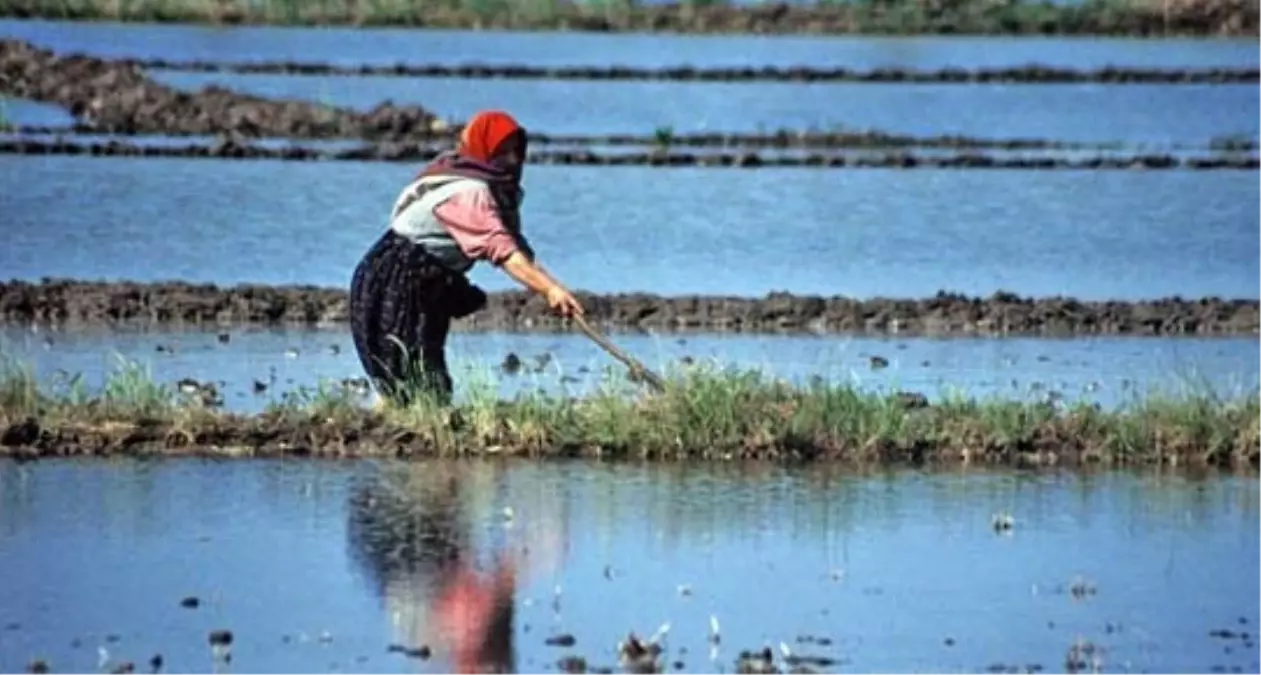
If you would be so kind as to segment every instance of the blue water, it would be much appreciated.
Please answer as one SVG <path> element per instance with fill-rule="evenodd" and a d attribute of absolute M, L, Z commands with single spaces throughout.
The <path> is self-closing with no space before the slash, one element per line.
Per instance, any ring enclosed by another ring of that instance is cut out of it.
<path fill-rule="evenodd" d="M 1215 295 L 1258 298 L 1259 240 L 1257 173 L 1168 171 L 762 170 L 552 167 L 531 165 L 526 176 L 525 229 L 544 263 L 570 285 L 591 291 L 760 295 L 773 290 L 857 296 L 926 296 L 943 289 L 986 295 L 1002 288 L 1026 295 L 1070 295 L 1091 299 Z M 6 246 L 0 249 L 0 272 L 7 278 L 70 277 L 346 285 L 353 267 L 385 226 L 389 206 L 416 168 L 407 164 L 254 162 L 208 160 L 0 156 L 0 213 L 5 213 Z M 515 283 L 489 266 L 479 266 L 472 278 L 491 289 L 515 288 Z"/>
<path fill-rule="evenodd" d="M 289 98 L 367 110 L 385 100 L 420 105 L 450 120 L 466 120 L 479 110 L 507 105 L 523 125 L 547 133 L 652 133 L 661 126 L 679 132 L 718 132 L 786 129 L 845 130 L 871 129 L 923 136 L 954 134 L 990 138 L 1031 138 L 1095 142 L 1119 142 L 1160 146 L 1176 143 L 1207 144 L 1216 137 L 1235 135 L 1258 139 L 1258 88 L 1254 85 L 991 85 L 987 86 L 874 84 L 702 84 L 674 82 L 494 81 L 437 78 L 325 77 L 157 72 L 154 79 L 191 92 L 213 83 L 269 98 Z M 582 105 L 563 105 L 567 101 L 583 101 Z"/>
<path fill-rule="evenodd" d="M 464 118 L 478 109 L 513 102 L 514 109 L 531 128 L 552 133 L 648 132 L 665 125 L 678 130 L 748 131 L 760 128 L 877 129 L 920 134 L 958 133 L 987 136 L 1051 136 L 1067 140 L 1118 141 L 1157 146 L 1179 143 L 1203 144 L 1225 135 L 1258 139 L 1258 95 L 1254 86 L 939 85 L 729 84 L 455 80 L 414 78 L 317 78 L 157 72 L 160 80 L 193 89 L 217 81 L 252 92 L 368 108 L 386 99 L 421 104 L 448 118 Z M 249 61 L 267 59 L 322 60 L 345 64 L 484 62 L 650 66 L 688 64 L 703 67 L 747 65 L 938 68 L 1016 66 L 1035 62 L 1060 67 L 1256 67 L 1255 47 L 1250 40 L 1144 40 L 1061 38 L 823 38 L 819 37 L 594 35 L 551 33 L 493 33 L 450 31 L 194 27 L 0 20 L 0 35 L 30 40 L 47 48 L 106 56 Z M 584 102 L 581 106 L 556 104 L 573 98 Z"/>
<path fill-rule="evenodd" d="M 489 463 L 102 461 L 0 462 L 0 670 L 17 671 L 41 657 L 57 672 L 105 671 L 161 653 L 170 672 L 447 672 L 452 666 L 430 614 L 439 579 L 421 555 L 455 539 L 463 557 L 488 561 L 496 550 L 530 551 L 515 598 L 514 665 L 520 671 L 553 673 L 562 654 L 584 654 L 594 666 L 616 666 L 614 646 L 630 630 L 647 636 L 667 621 L 670 671 L 731 672 L 736 652 L 766 645 L 839 659 L 829 672 L 977 671 L 998 665 L 1060 671 L 1075 641 L 1097 644 L 1103 672 L 1261 671 L 1256 643 L 1261 535 L 1256 477 L 1198 479 L 1179 475 L 865 472 L 819 467 Z M 572 285 L 596 291 L 758 295 L 770 290 L 863 296 L 922 296 L 939 289 L 1132 299 L 1174 294 L 1260 297 L 1256 172 L 745 171 L 530 167 L 526 228 L 547 266 Z M 416 166 L 0 156 L 0 275 L 345 285 L 355 262 L 383 227 L 387 208 Z M 488 61 L 569 64 L 1014 66 L 1031 61 L 1074 67 L 1257 65 L 1254 41 L 721 38 L 116 26 L 3 21 L 0 34 L 109 55 L 390 63 Z M 1225 393 L 1257 390 L 1261 361 L 1256 339 L 947 339 L 617 334 L 617 344 L 659 369 L 688 356 L 801 380 L 817 375 L 877 389 L 1037 398 L 1050 390 L 1111 405 L 1148 390 L 1210 385 Z M 1254 88 L 932 87 L 796 88 L 767 103 L 779 87 L 665 87 L 670 104 L 645 117 L 652 88 L 584 86 L 602 134 L 631 119 L 688 129 L 720 122 L 753 126 L 762 112 L 802 124 L 984 130 L 987 137 L 1011 133 L 1167 143 L 1258 131 Z M 123 356 L 143 363 L 163 383 L 188 376 L 220 383 L 231 408 L 254 411 L 285 389 L 362 374 L 344 330 L 233 329 L 226 346 L 211 331 L 39 331 L 9 326 L 0 331 L 0 352 L 31 362 L 40 378 L 81 371 L 94 384 Z M 450 343 L 459 394 L 489 376 L 506 396 L 528 387 L 584 392 L 611 360 L 573 335 L 454 334 Z M 560 83 L 524 85 L 456 83 L 339 80 L 329 95 L 353 104 L 386 93 L 455 115 L 483 101 L 516 101 L 538 124 L 586 125 L 554 97 Z M 555 357 L 541 372 L 501 377 L 492 370 L 507 352 Z M 47 107 L 8 102 L 5 117 L 18 124 L 65 124 Z M 213 662 L 206 633 L 223 627 L 235 631 L 232 665 Z M 425 663 L 385 652 L 387 643 L 429 644 L 436 656 Z M 543 646 L 543 638 L 562 631 L 578 638 L 573 649 Z M 706 641 L 711 615 L 721 624 L 722 646 L 712 655 Z M 1010 537 L 989 528 L 997 511 L 1016 517 Z M 512 285 L 490 269 L 473 274 L 489 290 Z M 321 80 L 274 81 L 302 95 Z M 1079 581 L 1098 592 L 1076 600 L 1066 589 Z M 797 642 L 806 634 L 832 639 L 827 647 Z M 884 355 L 890 367 L 871 371 L 869 356 Z M 195 611 L 178 606 L 190 594 L 203 600 Z M 273 383 L 263 395 L 252 394 L 254 379 Z"/>
<path fill-rule="evenodd" d="M 66 126 L 74 123 L 74 117 L 65 109 L 58 105 L 6 97 L 0 97 L 0 108 L 5 123 L 14 127 L 27 126 Z"/>
<path fill-rule="evenodd" d="M 816 377 L 874 392 L 915 391 L 936 402 L 950 396 L 1043 401 L 1053 391 L 1069 402 L 1090 401 L 1112 408 L 1151 394 L 1218 393 L 1229 398 L 1259 390 L 1261 361 L 1256 338 L 1158 339 L 1135 337 L 1087 337 L 1068 339 L 1007 338 L 1001 339 L 689 334 L 680 335 L 613 332 L 615 343 L 660 373 L 675 374 L 688 367 L 755 369 L 802 386 Z M 33 331 L 13 326 L 0 331 L 0 352 L 32 366 L 40 380 L 51 387 L 65 382 L 68 375 L 81 374 L 93 389 L 125 362 L 141 364 L 156 381 L 172 384 L 185 377 L 216 383 L 229 409 L 250 412 L 282 400 L 283 393 L 364 376 L 346 327 L 325 329 L 230 328 L 228 344 L 219 343 L 215 329 Z M 559 395 L 582 396 L 611 381 L 632 393 L 638 389 L 622 379 L 623 367 L 579 334 L 456 333 L 448 341 L 448 353 L 460 400 L 487 388 L 503 397 L 539 390 Z M 527 366 L 520 374 L 507 375 L 498 368 L 509 353 L 517 354 Z M 879 355 L 889 360 L 888 368 L 872 370 L 869 357 Z M 266 393 L 254 393 L 255 380 L 269 385 Z M 685 367 L 685 357 L 699 364 Z"/>
<path fill-rule="evenodd" d="M 792 470 L 773 467 L 607 466 L 571 463 L 374 463 L 135 461 L 0 462 L 0 570 L 7 592 L 0 619 L 0 668 L 18 672 L 31 658 L 46 658 L 55 671 L 98 672 L 132 660 L 143 673 L 150 655 L 161 652 L 171 672 L 449 672 L 452 667 L 429 614 L 439 583 L 434 565 L 420 558 L 445 544 L 484 561 L 497 551 L 531 551 L 514 597 L 513 653 L 520 672 L 554 672 L 562 654 L 584 654 L 594 666 L 615 666 L 615 645 L 631 630 L 646 636 L 668 621 L 667 660 L 683 662 L 670 672 L 732 672 L 737 651 L 786 644 L 796 653 L 828 655 L 841 661 L 825 672 L 981 671 L 996 663 L 1063 673 L 1065 654 L 1078 639 L 1099 645 L 1101 672 L 1206 672 L 1212 668 L 1258 670 L 1258 487 L 1254 478 L 1203 480 L 1174 476 L 880 472 L 863 476 L 834 469 Z M 230 667 L 213 662 L 206 634 L 222 627 L 235 632 Z M 435 656 L 425 663 L 385 652 L 387 643 L 432 645 Z M 1011 512 L 1017 525 L 1009 537 L 990 530 L 991 513 Z M 543 638 L 563 631 L 577 637 L 574 648 L 544 647 Z M 722 643 L 712 657 L 707 642 L 711 615 L 718 619 Z M 1079 581 L 1098 591 L 1079 600 L 1066 591 Z M 1249 638 L 1210 638 L 1218 628 L 1247 633 Z M 801 635 L 830 638 L 829 647 L 798 643 Z M 203 602 L 193 611 L 178 606 L 190 594 Z M 506 506 L 515 513 L 509 526 L 501 514 Z"/>
<path fill-rule="evenodd" d="M 163 26 L 0 20 L 0 35 L 29 40 L 47 48 L 121 57 L 249 61 L 260 60 L 319 61 L 338 64 L 447 63 L 479 62 L 542 65 L 616 65 L 660 67 L 684 64 L 709 67 L 777 65 L 843 66 L 854 68 L 898 67 L 928 69 L 947 67 L 1001 67 L 1038 63 L 1059 67 L 1100 68 L 1109 65 L 1137 67 L 1256 67 L 1260 62 L 1255 41 L 1247 38 L 1146 40 L 1085 38 L 929 37 L 686 36 L 635 34 L 578 34 L 546 32 L 425 31 L 394 29 Z"/>

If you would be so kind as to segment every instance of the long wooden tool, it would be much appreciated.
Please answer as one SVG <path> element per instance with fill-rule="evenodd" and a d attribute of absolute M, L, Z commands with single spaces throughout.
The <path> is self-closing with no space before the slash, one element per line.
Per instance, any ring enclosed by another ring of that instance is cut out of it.
<path fill-rule="evenodd" d="M 664 380 L 654 373 L 648 370 L 638 361 L 623 352 L 595 330 L 582 316 L 573 316 L 572 319 L 587 336 L 615 358 L 624 363 L 630 370 L 633 376 L 646 382 L 658 392 L 664 391 L 665 387 Z"/>

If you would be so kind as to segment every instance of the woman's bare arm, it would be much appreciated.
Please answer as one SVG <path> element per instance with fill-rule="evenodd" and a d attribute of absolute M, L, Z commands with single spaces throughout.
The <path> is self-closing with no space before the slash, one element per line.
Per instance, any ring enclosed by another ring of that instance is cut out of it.
<path fill-rule="evenodd" d="M 507 274 L 527 288 L 540 295 L 545 295 L 552 288 L 558 285 L 552 278 L 541 270 L 519 250 L 509 255 L 503 262 L 501 266 Z"/>
<path fill-rule="evenodd" d="M 536 293 L 545 297 L 552 309 L 565 316 L 585 314 L 583 308 L 574 297 L 572 293 L 529 259 L 529 258 L 519 250 L 514 252 L 500 265 L 506 273 L 524 286 Z"/>

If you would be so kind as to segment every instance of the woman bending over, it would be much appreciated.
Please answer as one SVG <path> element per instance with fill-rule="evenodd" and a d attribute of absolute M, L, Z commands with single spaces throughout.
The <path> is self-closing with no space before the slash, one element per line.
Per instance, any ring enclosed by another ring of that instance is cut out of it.
<path fill-rule="evenodd" d="M 445 361 L 445 344 L 452 319 L 465 317 L 484 307 L 488 296 L 465 276 L 477 261 L 488 261 L 530 290 L 545 297 L 551 309 L 561 316 L 582 315 L 583 309 L 572 293 L 534 263 L 533 252 L 521 231 L 519 208 L 523 194 L 521 183 L 527 147 L 526 131 L 509 115 L 499 111 L 479 112 L 465 127 L 456 150 L 438 156 L 405 187 L 395 203 L 387 230 L 374 244 L 355 269 L 348 299 L 353 342 L 363 367 L 385 401 L 406 406 L 419 392 L 428 392 L 444 405 L 450 402 L 453 384 Z"/>

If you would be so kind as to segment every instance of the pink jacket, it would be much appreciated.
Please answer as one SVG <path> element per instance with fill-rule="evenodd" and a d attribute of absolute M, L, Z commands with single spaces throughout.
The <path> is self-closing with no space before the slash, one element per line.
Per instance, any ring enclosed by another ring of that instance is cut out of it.
<path fill-rule="evenodd" d="M 434 209 L 434 213 L 455 240 L 465 255 L 472 260 L 485 259 L 498 267 L 513 253 L 522 248 L 517 236 L 509 231 L 500 218 L 489 188 L 482 188 L 459 193 L 444 201 Z"/>

